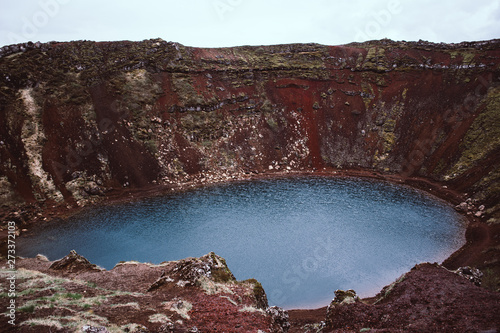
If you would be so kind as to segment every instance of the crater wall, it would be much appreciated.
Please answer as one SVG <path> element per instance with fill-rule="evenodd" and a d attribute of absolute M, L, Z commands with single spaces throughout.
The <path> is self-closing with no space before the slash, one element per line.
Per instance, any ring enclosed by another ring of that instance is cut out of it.
<path fill-rule="evenodd" d="M 386 40 L 337 46 L 307 44 L 201 49 L 155 39 L 141 42 L 112 42 L 28 43 L 3 47 L 0 51 L 0 197 L 4 211 L 19 204 L 84 206 L 101 200 L 113 189 L 142 189 L 157 185 L 176 185 L 189 182 L 208 183 L 255 174 L 319 170 L 366 170 L 405 178 L 420 177 L 440 182 L 451 189 L 465 193 L 484 207 L 483 216 L 489 223 L 500 220 L 500 40 L 454 44 L 436 44 L 424 42 L 397 42 Z"/>

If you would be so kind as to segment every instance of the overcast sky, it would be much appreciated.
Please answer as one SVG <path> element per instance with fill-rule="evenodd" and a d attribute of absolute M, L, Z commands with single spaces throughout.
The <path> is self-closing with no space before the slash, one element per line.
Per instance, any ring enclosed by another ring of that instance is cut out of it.
<path fill-rule="evenodd" d="M 213 47 L 243 45 L 259 45 L 312 42 L 331 45 L 345 44 L 350 42 L 386 38 L 411 41 L 421 39 L 436 42 L 458 42 L 500 38 L 500 0 L 277 0 L 56 0 L 0 0 L 0 46 L 27 41 L 53 41 L 90 40 L 103 41 L 126 40 L 140 40 L 159 37 L 165 40 L 177 42 L 188 46 Z"/>

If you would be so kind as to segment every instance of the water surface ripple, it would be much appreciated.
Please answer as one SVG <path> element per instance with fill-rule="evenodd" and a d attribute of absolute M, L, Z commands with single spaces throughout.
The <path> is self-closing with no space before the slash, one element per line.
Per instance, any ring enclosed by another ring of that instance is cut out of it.
<path fill-rule="evenodd" d="M 464 243 L 465 223 L 459 214 L 447 203 L 416 190 L 384 182 L 364 179 L 308 177 L 302 178 L 276 179 L 218 185 L 136 202 L 88 209 L 64 222 L 47 226 L 42 230 L 32 230 L 36 236 L 24 236 L 19 239 L 20 256 L 32 256 L 43 253 L 53 260 L 63 257 L 73 249 L 94 263 L 109 269 L 122 259 L 156 263 L 164 261 L 200 256 L 212 251 L 225 258 L 229 267 L 238 280 L 256 278 L 262 283 L 267 293 L 270 305 L 277 305 L 287 308 L 303 308 L 323 306 L 330 302 L 335 289 L 354 289 L 362 296 L 371 296 L 417 263 L 428 261 L 441 262 Z"/>

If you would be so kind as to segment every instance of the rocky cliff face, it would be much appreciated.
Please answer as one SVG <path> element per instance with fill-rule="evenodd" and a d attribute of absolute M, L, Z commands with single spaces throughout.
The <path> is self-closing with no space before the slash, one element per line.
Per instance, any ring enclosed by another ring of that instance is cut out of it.
<path fill-rule="evenodd" d="M 191 48 L 157 39 L 140 42 L 95 43 L 87 41 L 62 43 L 12 45 L 0 49 L 0 193 L 4 207 L 21 202 L 62 202 L 81 206 L 97 200 L 112 188 L 144 188 L 152 185 L 218 181 L 254 173 L 323 169 L 364 169 L 406 177 L 421 176 L 440 181 L 481 201 L 490 222 L 499 221 L 500 181 L 500 41 L 454 44 L 409 43 L 386 40 L 341 46 L 325 46 L 312 44 L 210 49 Z"/>

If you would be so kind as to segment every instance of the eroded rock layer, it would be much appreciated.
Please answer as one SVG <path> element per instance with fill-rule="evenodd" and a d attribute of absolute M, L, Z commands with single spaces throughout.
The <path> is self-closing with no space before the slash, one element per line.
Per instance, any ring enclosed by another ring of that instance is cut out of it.
<path fill-rule="evenodd" d="M 209 49 L 191 48 L 158 39 L 139 42 L 82 42 L 12 45 L 0 50 L 0 191 L 3 206 L 19 202 L 65 202 L 82 205 L 95 201 L 112 188 L 143 188 L 153 184 L 170 184 L 190 181 L 211 182 L 252 173 L 329 168 L 371 170 L 404 176 L 422 176 L 440 181 L 454 189 L 465 192 L 485 205 L 484 214 L 493 222 L 499 219 L 500 101 L 500 41 L 454 44 L 411 43 L 386 40 L 341 46 L 306 44 Z"/>

